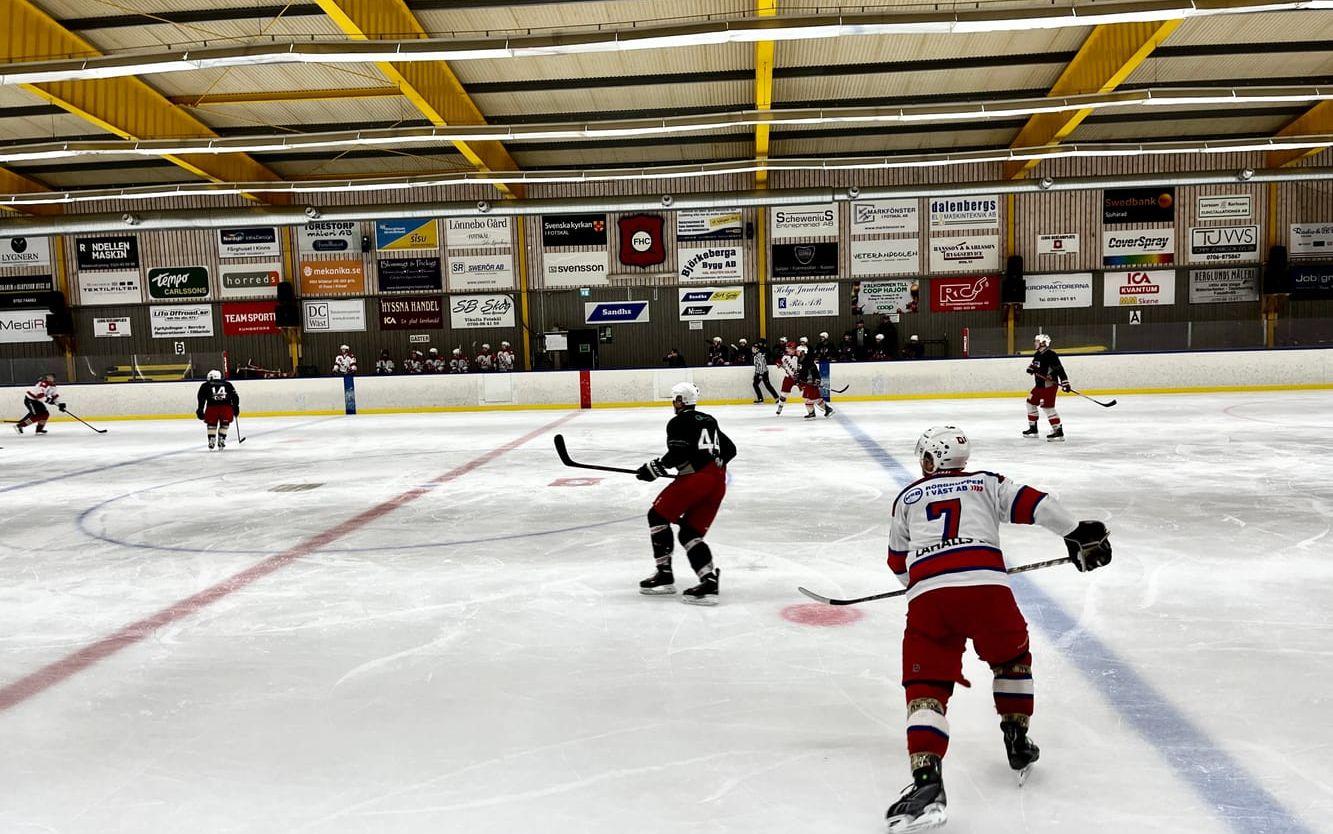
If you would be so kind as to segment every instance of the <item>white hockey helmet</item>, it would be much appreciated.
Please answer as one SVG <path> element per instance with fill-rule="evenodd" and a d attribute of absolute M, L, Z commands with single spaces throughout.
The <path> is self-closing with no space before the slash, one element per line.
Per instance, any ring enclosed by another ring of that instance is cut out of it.
<path fill-rule="evenodd" d="M 805 355 L 808 351 L 808 345 L 803 344 L 796 346 L 796 353 L 799 355 Z"/>
<path fill-rule="evenodd" d="M 716 336 L 711 340 L 715 343 L 720 343 L 722 342 L 722 338 L 720 336 Z"/>
<path fill-rule="evenodd" d="M 506 348 L 510 346 L 510 342 L 506 341 L 502 341 L 500 344 L 502 348 Z"/>
<path fill-rule="evenodd" d="M 681 382 L 674 385 L 671 390 L 672 398 L 673 402 L 679 400 L 681 405 L 685 405 L 692 406 L 697 404 L 699 396 L 699 389 L 693 384 L 689 382 Z"/>
<path fill-rule="evenodd" d="M 212 381 L 217 381 L 222 379 L 221 371 L 215 370 L 210 370 L 207 374 L 207 380 Z"/>
<path fill-rule="evenodd" d="M 819 338 L 824 339 L 828 339 L 829 337 L 829 333 L 827 332 L 822 332 L 819 334 Z"/>
<path fill-rule="evenodd" d="M 345 344 L 340 346 L 339 350 L 342 351 L 350 351 L 350 347 Z"/>
<path fill-rule="evenodd" d="M 928 474 L 941 470 L 960 470 L 965 468 L 970 454 L 970 445 L 964 431 L 954 426 L 937 426 L 927 429 L 917 441 L 915 452 L 924 472 Z"/>
<path fill-rule="evenodd" d="M 1051 340 L 1050 336 L 1044 333 L 1038 333 L 1034 338 L 1034 346 L 1038 349 L 1044 349 L 1049 348 L 1051 344 Z"/>
<path fill-rule="evenodd" d="M 438 355 L 439 352 L 437 348 L 433 347 L 429 349 L 428 353 L 433 356 Z"/>
<path fill-rule="evenodd" d="M 807 336 L 801 336 L 799 339 L 799 343 L 802 345 L 807 345 L 809 340 Z"/>
<path fill-rule="evenodd" d="M 482 347 L 483 351 L 490 351 L 491 347 L 488 343 L 483 343 Z"/>
<path fill-rule="evenodd" d="M 884 341 L 885 335 L 881 333 L 875 335 L 875 341 L 880 342 Z"/>
<path fill-rule="evenodd" d="M 461 348 L 454 348 L 452 351 L 452 355 L 456 356 L 460 356 L 462 353 Z"/>

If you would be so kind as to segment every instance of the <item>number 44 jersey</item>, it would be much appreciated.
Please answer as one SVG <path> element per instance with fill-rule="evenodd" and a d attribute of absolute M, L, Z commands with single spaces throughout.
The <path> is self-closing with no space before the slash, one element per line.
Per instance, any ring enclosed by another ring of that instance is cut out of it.
<path fill-rule="evenodd" d="M 907 589 L 908 600 L 937 588 L 1009 584 L 1004 558 L 1000 547 L 999 526 L 1002 521 L 1017 524 L 1038 524 L 1062 536 L 1072 532 L 1079 524 L 1052 496 L 994 473 L 943 470 L 908 485 L 894 501 L 888 551 L 888 565 Z"/>
<path fill-rule="evenodd" d="M 664 466 L 678 468 L 680 475 L 701 471 L 710 465 L 725 466 L 736 454 L 736 446 L 720 429 L 715 419 L 707 414 L 690 408 L 683 410 L 667 423 L 667 454 L 660 459 Z"/>

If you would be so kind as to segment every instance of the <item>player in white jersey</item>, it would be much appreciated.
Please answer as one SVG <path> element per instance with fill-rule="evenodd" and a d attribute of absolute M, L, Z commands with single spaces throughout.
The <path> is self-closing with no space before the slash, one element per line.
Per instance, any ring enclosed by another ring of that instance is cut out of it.
<path fill-rule="evenodd" d="M 504 372 L 513 372 L 515 369 L 516 356 L 509 342 L 507 341 L 501 341 L 499 350 L 496 354 L 496 365 L 499 371 Z"/>
<path fill-rule="evenodd" d="M 1010 766 L 1022 776 L 1039 757 L 1039 749 L 1027 736 L 1034 701 L 1027 624 L 1011 593 L 999 536 L 999 523 L 1040 524 L 1065 539 L 1073 564 L 1082 572 L 1110 563 L 1111 549 L 1104 523 L 1075 520 L 1052 496 L 994 473 L 965 471 L 971 447 L 964 432 L 954 426 L 927 429 L 916 444 L 916 454 L 924 477 L 905 488 L 894 501 L 887 564 L 907 589 L 908 610 L 903 642 L 903 681 L 908 709 L 907 742 L 914 782 L 886 812 L 889 832 L 912 832 L 944 823 L 946 799 L 940 769 L 948 744 L 947 706 L 955 684 L 963 682 L 961 658 L 968 638 L 994 674 L 993 695 Z"/>
<path fill-rule="evenodd" d="M 483 373 L 493 371 L 495 367 L 495 357 L 489 344 L 483 344 L 480 351 L 475 357 L 475 361 L 478 371 Z"/>
<path fill-rule="evenodd" d="M 64 403 L 57 403 L 59 397 L 54 375 L 47 374 L 42 377 L 30 388 L 25 391 L 24 405 L 28 412 L 26 416 L 15 424 L 16 431 L 22 434 L 25 427 L 36 423 L 35 434 L 46 434 L 46 424 L 51 416 L 46 406 L 56 404 L 61 413 L 67 409 Z"/>
<path fill-rule="evenodd" d="M 470 372 L 470 365 L 468 360 L 459 347 L 452 350 L 452 357 L 449 361 L 448 372 L 452 374 L 465 374 Z"/>
<path fill-rule="evenodd" d="M 340 345 L 339 352 L 335 357 L 333 361 L 332 373 L 335 375 L 348 375 L 355 374 L 358 369 L 357 360 L 355 356 L 348 345 Z"/>
<path fill-rule="evenodd" d="M 781 392 L 778 398 L 776 414 L 780 415 L 787 400 L 789 393 L 796 384 L 800 366 L 800 358 L 798 354 L 798 346 L 794 343 L 788 342 L 785 346 L 785 351 L 778 364 L 784 375 L 780 387 Z"/>

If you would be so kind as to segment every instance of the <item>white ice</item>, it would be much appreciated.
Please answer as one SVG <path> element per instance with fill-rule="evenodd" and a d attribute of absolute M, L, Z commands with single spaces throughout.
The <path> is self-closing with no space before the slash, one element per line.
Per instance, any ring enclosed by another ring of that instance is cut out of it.
<path fill-rule="evenodd" d="M 1113 531 L 1114 563 L 1086 576 L 1062 565 L 1014 581 L 1033 626 L 1040 764 L 1021 790 L 1005 764 L 985 666 L 971 656 L 950 712 L 953 739 L 945 769 L 951 832 L 1333 832 L 1333 591 L 1333 392 L 1123 397 L 1112 410 L 1062 397 L 1068 443 L 1024 441 L 1021 400 L 846 403 L 832 420 L 802 421 L 799 404 L 779 419 L 769 406 L 710 408 L 740 447 L 727 500 L 709 538 L 722 571 L 722 603 L 711 610 L 636 593 L 652 566 L 643 514 L 660 484 L 560 467 L 550 437 L 562 431 L 577 458 L 632 467 L 661 452 L 668 409 L 241 420 L 250 439 L 209 454 L 197 421 L 111 423 L 101 437 L 76 424 L 55 424 L 47 437 L 0 435 L 0 829 L 3 834 L 458 832 L 473 834 L 879 832 L 885 807 L 908 781 L 900 675 L 901 599 L 864 604 L 848 625 L 810 626 L 783 617 L 811 611 L 795 587 L 854 597 L 897 587 L 884 562 L 888 509 L 902 479 L 856 438 L 858 430 L 908 468 L 915 435 L 932 423 L 955 422 L 973 435 L 973 464 L 1052 491 L 1079 517 L 1104 519 Z M 1061 540 L 1039 528 L 1004 528 L 1010 564 L 1064 556 Z M 467 464 L 534 431 L 532 439 L 474 467 Z M 253 579 L 171 607 L 240 574 Z M 554 485 L 588 475 L 589 486 Z"/>

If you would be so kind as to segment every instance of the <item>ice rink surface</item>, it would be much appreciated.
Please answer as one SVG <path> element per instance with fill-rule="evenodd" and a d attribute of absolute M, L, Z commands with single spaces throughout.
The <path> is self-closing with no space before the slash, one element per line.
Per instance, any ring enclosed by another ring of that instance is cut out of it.
<path fill-rule="evenodd" d="M 1333 392 L 1125 397 L 1111 410 L 1063 396 L 1068 443 L 1027 442 L 1021 399 L 843 404 L 834 419 L 803 422 L 799 403 L 778 419 L 768 405 L 709 408 L 739 445 L 728 496 L 709 539 L 721 570 L 722 604 L 706 609 L 636 592 L 653 567 L 643 515 L 660 484 L 560 467 L 550 438 L 563 431 L 576 458 L 631 467 L 661 453 L 670 408 L 242 420 L 249 441 L 209 454 L 197 421 L 111 423 L 101 437 L 76 424 L 55 424 L 49 437 L 0 435 L 0 833 L 455 832 L 471 834 L 755 834 L 882 831 L 882 812 L 908 781 L 900 673 L 901 599 L 854 606 L 850 623 L 814 626 L 798 584 L 837 597 L 897 588 L 883 561 L 890 501 L 914 471 L 914 438 L 930 424 L 959 424 L 973 437 L 973 464 L 1052 491 L 1077 517 L 1104 519 L 1113 531 L 1115 562 L 1091 575 L 1061 565 L 1014 579 L 1033 632 L 1040 764 L 1021 790 L 1008 770 L 990 698 L 990 672 L 972 655 L 951 706 L 952 744 L 945 769 L 952 832 L 1333 832 L 1333 536 Z M 1061 540 L 1039 528 L 1004 528 L 1010 565 L 1066 555 Z"/>

